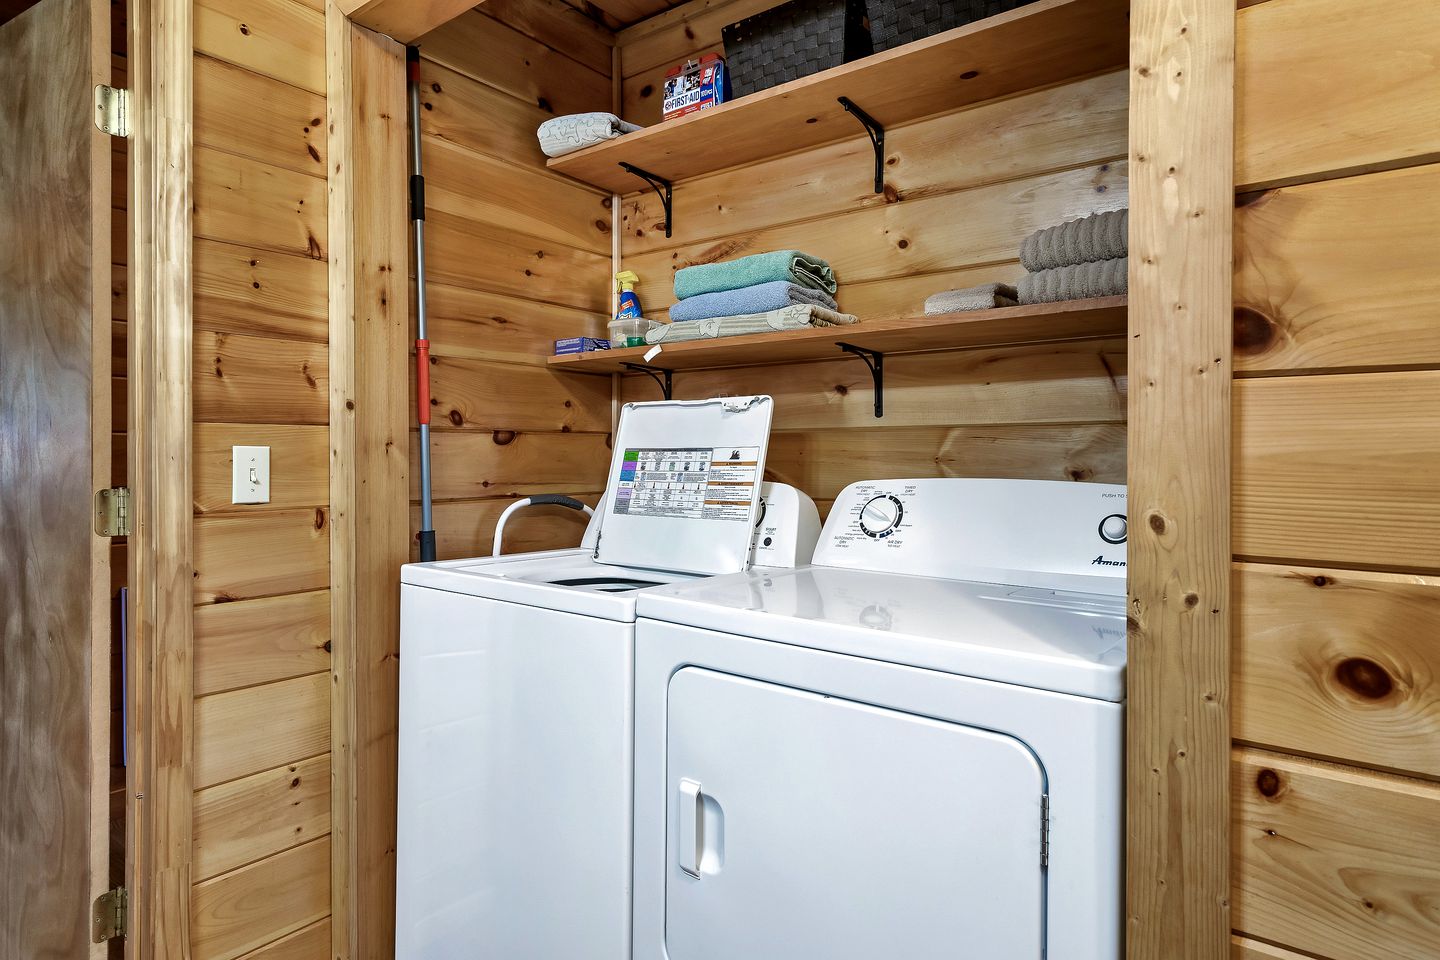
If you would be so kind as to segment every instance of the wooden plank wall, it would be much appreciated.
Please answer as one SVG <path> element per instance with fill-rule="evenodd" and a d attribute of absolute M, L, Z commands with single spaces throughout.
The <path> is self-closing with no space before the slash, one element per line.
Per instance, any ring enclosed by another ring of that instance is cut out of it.
<path fill-rule="evenodd" d="M 612 389 L 611 377 L 550 372 L 543 364 L 558 337 L 602 335 L 611 297 L 611 197 L 547 172 L 534 133 L 551 115 L 610 108 L 611 33 L 570 6 L 536 0 L 509 0 L 464 15 L 421 41 L 432 387 L 432 443 L 437 551 L 441 559 L 489 554 L 495 518 L 518 494 L 565 492 L 593 502 L 603 488 L 609 456 Z M 536 508 L 507 525 L 506 552 L 573 546 L 583 531 L 583 517 L 562 508 Z M 412 464 L 413 500 L 418 504 L 418 468 Z M 412 530 L 419 526 L 418 505 L 412 511 Z"/>
<path fill-rule="evenodd" d="M 873 152 L 858 123 L 853 140 L 681 183 L 675 187 L 673 238 L 665 239 L 659 199 L 647 191 L 623 198 L 622 265 L 642 277 L 638 291 L 648 314 L 662 319 L 672 302 L 674 269 L 776 249 L 799 248 L 830 260 L 840 280 L 839 305 L 863 318 L 919 313 L 928 294 L 1022 274 L 1017 252 L 1024 235 L 1046 225 L 1126 204 L 1127 85 L 1123 71 L 972 108 L 887 131 L 886 191 L 873 193 Z M 770 393 L 778 401 L 767 474 L 810 492 L 824 511 L 846 483 L 885 475 L 1025 477 L 1125 482 L 1125 343 L 1097 341 L 1002 350 L 986 349 L 886 358 L 885 417 L 874 419 L 871 377 L 859 359 L 677 374 L 674 395 L 693 399 L 727 393 Z M 771 4 L 732 0 L 677 8 L 619 34 L 627 119 L 654 122 L 641 91 L 674 62 L 717 45 L 721 26 Z M 621 377 L 620 401 L 658 399 L 654 381 L 640 375 Z M 723 149 L 723 144 L 697 144 L 695 149 Z"/>
<path fill-rule="evenodd" d="M 1234 539 L 1232 878 L 1236 956 L 1360 960 L 1381 956 L 1414 960 L 1440 955 L 1440 845 L 1440 401 L 1440 32 L 1440 6 L 1406 0 L 1376 0 L 1360 18 L 1342 0 L 1269 0 L 1238 11 L 1235 250 Z"/>
<path fill-rule="evenodd" d="M 330 631 L 327 298 L 326 66 L 323 4 L 318 0 L 196 0 L 194 42 L 194 644 L 194 816 L 190 937 L 194 960 L 223 960 L 245 956 L 326 957 L 330 948 Z M 230 447 L 239 444 L 271 447 L 272 502 L 248 507 L 230 504 Z"/>

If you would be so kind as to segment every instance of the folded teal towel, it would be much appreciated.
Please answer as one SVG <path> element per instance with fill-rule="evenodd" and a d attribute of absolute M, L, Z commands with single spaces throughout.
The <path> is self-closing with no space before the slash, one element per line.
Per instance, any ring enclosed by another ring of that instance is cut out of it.
<path fill-rule="evenodd" d="M 730 261 L 683 268 L 676 273 L 674 286 L 676 298 L 681 300 L 703 294 L 737 289 L 774 281 L 785 281 L 835 294 L 836 284 L 832 269 L 826 261 L 794 250 L 787 250 L 753 255 Z"/>
<path fill-rule="evenodd" d="M 774 281 L 737 289 L 703 294 L 680 301 L 669 309 L 669 317 L 673 323 L 739 315 L 764 313 L 799 304 L 817 305 L 833 311 L 838 309 L 833 298 L 823 291 L 784 281 Z"/>

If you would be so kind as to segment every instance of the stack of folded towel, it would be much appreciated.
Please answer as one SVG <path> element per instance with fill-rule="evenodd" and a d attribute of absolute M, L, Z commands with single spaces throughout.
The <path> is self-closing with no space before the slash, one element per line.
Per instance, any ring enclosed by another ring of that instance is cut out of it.
<path fill-rule="evenodd" d="M 833 296 L 837 288 L 832 268 L 823 260 L 791 249 L 754 255 L 731 261 L 684 268 L 675 274 L 675 294 L 679 302 L 669 310 L 671 323 L 651 331 L 646 338 L 650 344 L 817 326 L 852 324 L 857 318 L 840 312 Z"/>
<path fill-rule="evenodd" d="M 1035 232 L 1023 241 L 1020 252 L 1021 262 L 1028 272 L 1017 284 L 1019 302 L 1026 304 L 1054 302 L 1120 295 L 1127 293 L 1128 253 L 1128 209 L 1095 214 Z"/>

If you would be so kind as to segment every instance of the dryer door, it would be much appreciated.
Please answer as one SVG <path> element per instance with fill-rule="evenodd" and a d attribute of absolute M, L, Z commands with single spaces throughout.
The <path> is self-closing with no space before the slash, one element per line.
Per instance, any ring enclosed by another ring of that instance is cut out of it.
<path fill-rule="evenodd" d="M 668 695 L 666 947 L 670 960 L 791 960 L 795 958 L 1040 960 L 1044 941 L 1044 872 L 1041 861 L 1044 772 L 1029 748 L 1014 738 L 960 725 L 689 666 L 673 675 Z"/>

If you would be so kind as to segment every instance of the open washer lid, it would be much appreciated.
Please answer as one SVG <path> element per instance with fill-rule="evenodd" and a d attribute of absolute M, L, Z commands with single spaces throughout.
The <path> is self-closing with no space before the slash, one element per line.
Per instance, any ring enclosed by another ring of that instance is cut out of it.
<path fill-rule="evenodd" d="M 621 411 L 604 502 L 595 557 L 599 563 L 704 574 L 739 573 L 747 568 L 774 405 L 769 396 L 744 396 L 695 401 L 665 401 L 626 404 Z"/>

